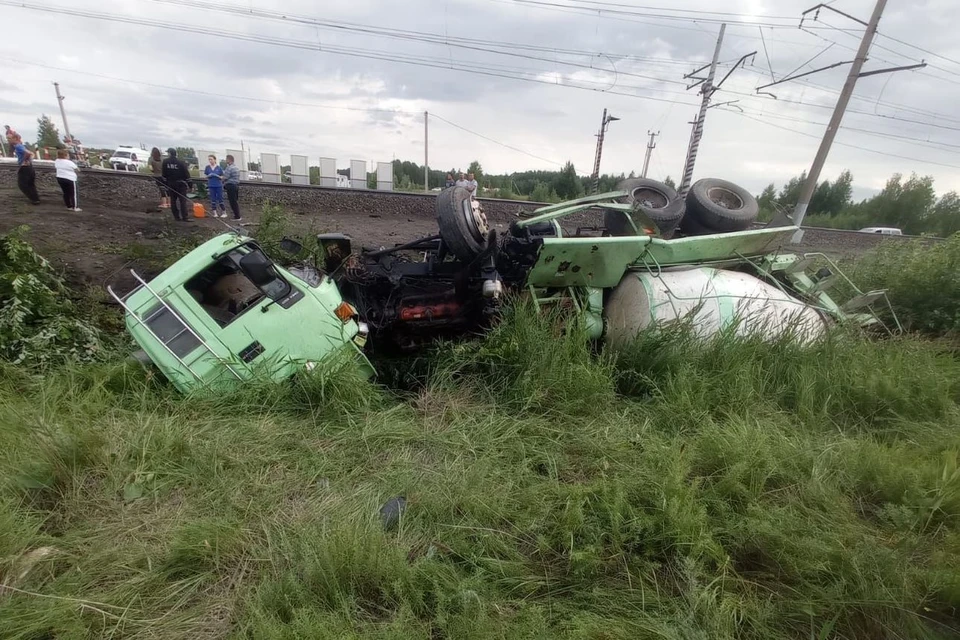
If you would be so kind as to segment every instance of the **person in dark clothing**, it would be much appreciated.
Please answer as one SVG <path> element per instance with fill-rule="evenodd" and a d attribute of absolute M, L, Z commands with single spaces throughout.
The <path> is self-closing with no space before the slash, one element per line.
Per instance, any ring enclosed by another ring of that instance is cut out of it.
<path fill-rule="evenodd" d="M 37 205 L 41 203 L 36 185 L 36 177 L 35 170 L 32 163 L 33 155 L 24 145 L 20 136 L 14 132 L 10 139 L 19 165 L 18 170 L 17 179 L 18 187 L 25 196 L 30 200 L 31 204 Z"/>
<path fill-rule="evenodd" d="M 233 155 L 226 155 L 226 160 L 227 166 L 223 173 L 224 189 L 230 206 L 233 213 L 233 219 L 236 223 L 242 220 L 240 212 L 238 197 L 239 192 L 240 172 L 239 168 L 235 165 L 235 161 Z"/>
<path fill-rule="evenodd" d="M 188 213 L 191 207 L 187 195 L 189 188 L 190 174 L 186 163 L 179 159 L 175 149 L 170 148 L 167 150 L 168 156 L 162 163 L 162 177 L 165 181 L 170 199 L 171 209 L 175 220 L 182 221 L 189 221 Z"/>

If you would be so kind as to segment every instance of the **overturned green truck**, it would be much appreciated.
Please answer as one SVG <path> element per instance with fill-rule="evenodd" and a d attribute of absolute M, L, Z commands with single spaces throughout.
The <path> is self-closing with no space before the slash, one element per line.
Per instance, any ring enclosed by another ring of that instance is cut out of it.
<path fill-rule="evenodd" d="M 849 299 L 842 303 L 831 297 L 830 288 L 843 276 L 832 262 L 820 254 L 797 255 L 788 251 L 797 228 L 784 216 L 761 228 L 752 228 L 757 204 L 745 190 L 720 180 L 699 181 L 685 198 L 651 179 L 626 180 L 615 191 L 537 209 L 529 217 L 517 218 L 502 236 L 489 227 L 480 205 L 463 188 L 450 188 L 437 195 L 437 234 L 379 250 L 357 249 L 346 234 L 317 235 L 321 259 L 285 269 L 239 230 L 213 238 L 193 250 L 149 282 L 131 271 L 139 286 L 125 295 L 107 289 L 124 310 L 126 327 L 147 358 L 181 391 L 221 390 L 256 379 L 282 380 L 333 358 L 347 359 L 366 375 L 374 375 L 368 353 L 414 351 L 437 339 L 477 334 L 497 320 L 507 294 L 528 296 L 538 308 L 561 305 L 579 315 L 591 339 L 623 343 L 651 325 L 686 319 L 704 337 L 726 329 L 777 336 L 788 330 L 804 341 L 817 338 L 832 321 L 884 326 L 871 307 L 886 300 L 882 291 L 860 292 L 848 282 Z M 582 212 L 600 213 L 603 225 L 565 234 L 560 221 Z M 304 247 L 290 240 L 283 249 L 295 255 Z"/>

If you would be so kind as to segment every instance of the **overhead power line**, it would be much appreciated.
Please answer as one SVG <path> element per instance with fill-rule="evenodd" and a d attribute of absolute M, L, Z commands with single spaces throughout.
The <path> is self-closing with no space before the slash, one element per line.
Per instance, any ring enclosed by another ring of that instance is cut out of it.
<path fill-rule="evenodd" d="M 11 0 L 0 0 L 0 5 L 12 6 L 32 10 L 127 24 L 134 24 L 182 32 L 186 32 L 221 38 L 365 59 L 369 59 L 429 68 L 457 70 L 478 75 L 516 80 L 551 86 L 560 86 L 667 103 L 691 104 L 660 97 L 628 92 L 621 89 L 632 89 L 638 91 L 650 91 L 654 88 L 608 83 L 564 76 L 554 80 L 549 79 L 551 72 L 543 70 L 515 69 L 504 71 L 491 70 L 496 65 L 438 58 L 432 59 L 398 52 L 344 47 L 337 45 L 322 45 L 317 43 L 209 28 L 189 24 L 165 22 L 157 20 L 33 4 Z"/>
<path fill-rule="evenodd" d="M 563 163 L 548 159 L 531 153 L 524 150 L 499 141 L 450 121 L 430 111 L 429 117 L 434 118 L 449 125 L 483 139 L 503 147 L 534 158 L 558 166 L 563 166 Z"/>
<path fill-rule="evenodd" d="M 589 54 L 585 52 L 562 51 L 563 55 L 591 56 L 610 63 L 611 69 L 600 68 L 595 65 L 560 59 L 556 57 L 549 58 L 499 49 L 493 47 L 522 48 L 527 51 L 541 51 L 556 54 L 562 52 L 543 47 L 526 46 L 494 41 L 487 41 L 471 38 L 450 38 L 442 34 L 401 30 L 318 18 L 230 5 L 215 5 L 203 4 L 190 0 L 149 0 L 154 3 L 181 6 L 197 10 L 218 12 L 237 17 L 249 17 L 287 23 L 295 23 L 316 28 L 354 33 L 444 46 L 528 60 L 611 73 L 615 75 L 645 79 L 671 84 L 684 85 L 681 81 L 618 69 L 611 55 L 604 53 Z M 317 47 L 323 49 L 322 44 Z"/>
<path fill-rule="evenodd" d="M 833 142 L 837 145 L 854 148 L 866 152 L 884 156 L 926 164 L 954 169 L 960 169 L 960 165 L 954 165 L 927 160 L 905 156 L 864 147 L 858 144 L 845 143 L 841 142 Z M 730 112 L 738 116 L 772 127 L 793 133 L 799 135 L 819 140 L 822 136 L 801 131 L 766 121 L 750 115 L 731 110 Z"/>
<path fill-rule="evenodd" d="M 360 112 L 392 113 L 415 116 L 420 116 L 423 111 L 372 107 L 367 107 L 296 102 L 227 94 L 147 82 L 66 68 L 29 61 L 3 57 L 3 59 L 13 63 L 27 65 L 114 81 L 156 88 L 214 97 L 283 105 Z M 520 148 L 500 141 L 446 119 L 431 112 L 430 116 L 449 125 L 508 149 L 561 167 L 562 163 L 535 155 Z"/>

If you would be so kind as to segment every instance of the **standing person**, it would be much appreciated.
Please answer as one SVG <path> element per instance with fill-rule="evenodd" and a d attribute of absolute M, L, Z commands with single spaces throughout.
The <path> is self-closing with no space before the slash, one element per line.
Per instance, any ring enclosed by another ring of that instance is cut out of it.
<path fill-rule="evenodd" d="M 240 177 L 240 169 L 235 165 L 235 161 L 233 155 L 226 155 L 225 159 L 227 165 L 223 173 L 224 188 L 233 214 L 233 220 L 237 222 L 242 221 L 239 205 L 238 196 Z"/>
<path fill-rule="evenodd" d="M 474 173 L 469 173 L 467 176 L 466 186 L 467 190 L 471 193 L 471 198 L 476 198 L 479 194 L 479 185 L 475 178 Z"/>
<path fill-rule="evenodd" d="M 455 186 L 456 186 L 456 182 L 453 177 L 452 173 L 448 173 L 446 177 L 445 186 L 445 188 L 449 188 Z"/>
<path fill-rule="evenodd" d="M 165 179 L 163 177 L 163 165 L 161 153 L 159 149 L 154 147 L 151 151 L 148 164 L 155 181 L 158 187 L 160 198 L 159 209 L 170 208 L 170 201 L 166 187 Z"/>
<path fill-rule="evenodd" d="M 467 181 L 463 172 L 461 172 L 460 171 L 458 180 L 456 181 L 455 186 L 467 188 Z"/>
<path fill-rule="evenodd" d="M 208 166 L 203 170 L 208 179 L 208 189 L 213 217 L 227 218 L 224 202 L 224 194 L 222 180 L 224 173 L 223 169 L 218 165 L 215 155 L 208 155 Z"/>
<path fill-rule="evenodd" d="M 168 156 L 162 163 L 162 175 L 166 183 L 171 204 L 171 210 L 175 220 L 189 222 L 189 201 L 186 194 L 189 188 L 188 183 L 190 179 L 190 174 L 187 165 L 177 157 L 177 151 L 171 147 L 167 150 Z"/>
<path fill-rule="evenodd" d="M 13 157 L 14 153 L 13 149 L 14 147 L 14 138 L 20 135 L 8 125 L 4 125 L 7 150 L 5 153 L 9 152 Z"/>
<path fill-rule="evenodd" d="M 64 202 L 68 210 L 76 212 L 82 212 L 78 205 L 78 167 L 73 161 L 69 159 L 69 151 L 65 149 L 61 149 L 57 151 L 57 159 L 55 160 L 56 178 L 59 185 L 62 191 Z"/>
<path fill-rule="evenodd" d="M 32 163 L 33 155 L 25 146 L 20 135 L 14 132 L 12 138 L 11 143 L 19 165 L 17 177 L 18 186 L 22 193 L 30 200 L 31 204 L 37 205 L 41 203 L 36 186 L 36 179 L 35 170 Z"/>

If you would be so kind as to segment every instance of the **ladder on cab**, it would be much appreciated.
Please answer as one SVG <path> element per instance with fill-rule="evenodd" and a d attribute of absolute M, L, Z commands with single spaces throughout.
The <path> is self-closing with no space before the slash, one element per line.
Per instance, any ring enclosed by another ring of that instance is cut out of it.
<path fill-rule="evenodd" d="M 167 303 L 135 270 L 131 269 L 130 273 L 139 285 L 122 297 L 114 291 L 111 286 L 107 286 L 107 290 L 117 303 L 121 305 L 125 312 L 142 327 L 199 382 L 203 382 L 203 378 L 195 371 L 170 346 L 176 339 L 187 333 L 191 334 L 203 349 L 223 365 L 237 380 L 243 380 L 242 376 L 223 358 L 216 353 L 191 327 L 188 322 Z M 146 318 L 142 318 L 127 304 L 127 300 L 141 289 L 145 289 L 155 301 L 162 305 L 157 308 Z M 181 330 L 164 340 L 148 324 L 165 311 L 169 312 L 182 326 Z"/>

